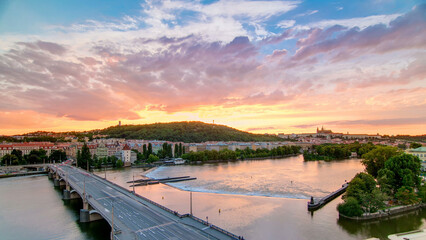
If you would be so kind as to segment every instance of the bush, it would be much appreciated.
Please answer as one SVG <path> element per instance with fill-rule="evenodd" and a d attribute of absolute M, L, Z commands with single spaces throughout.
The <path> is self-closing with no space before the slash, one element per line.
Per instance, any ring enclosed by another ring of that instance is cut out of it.
<path fill-rule="evenodd" d="M 361 207 L 357 200 L 353 197 L 348 197 L 344 203 L 340 203 L 337 207 L 337 209 L 339 212 L 341 214 L 349 217 L 360 216 L 363 214 L 362 208 Z"/>
<path fill-rule="evenodd" d="M 120 160 L 117 160 L 116 165 L 117 168 L 119 168 L 123 167 L 124 164 L 122 160 L 118 159 Z"/>
<path fill-rule="evenodd" d="M 396 198 L 401 204 L 406 205 L 414 204 L 419 202 L 420 200 L 414 192 L 412 188 L 403 186 L 404 187 L 399 188 L 395 196 L 396 196 Z"/>
<path fill-rule="evenodd" d="M 146 162 L 148 163 L 152 163 L 158 161 L 159 159 L 160 158 L 152 154 L 150 154 Z"/>
<path fill-rule="evenodd" d="M 420 198 L 423 203 L 426 203 L 426 185 L 422 185 L 419 189 L 418 193 L 417 194 L 419 198 Z"/>

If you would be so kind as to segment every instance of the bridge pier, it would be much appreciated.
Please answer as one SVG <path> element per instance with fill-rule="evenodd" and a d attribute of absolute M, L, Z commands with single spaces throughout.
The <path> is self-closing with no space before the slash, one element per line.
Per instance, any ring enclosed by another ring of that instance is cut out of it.
<path fill-rule="evenodd" d="M 80 222 L 86 223 L 84 222 L 90 222 L 103 219 L 103 217 L 95 210 L 93 210 L 93 209 L 87 201 L 83 200 L 83 209 L 80 209 Z"/>
<path fill-rule="evenodd" d="M 49 171 L 48 173 L 48 177 L 49 179 L 53 179 L 53 173 Z"/>
<path fill-rule="evenodd" d="M 54 185 L 54 187 L 60 187 L 60 184 L 59 179 L 55 178 L 53 179 Z"/>
<path fill-rule="evenodd" d="M 54 182 L 54 187 L 59 187 L 66 186 L 66 182 L 62 179 L 56 179 L 55 177 Z"/>
<path fill-rule="evenodd" d="M 79 199 L 80 197 L 80 196 L 76 191 L 64 189 L 63 192 L 63 200 Z"/>
<path fill-rule="evenodd" d="M 89 210 L 81 209 L 80 212 L 80 222 L 84 223 L 89 222 L 90 222 L 103 219 L 103 217 L 95 210 Z"/>

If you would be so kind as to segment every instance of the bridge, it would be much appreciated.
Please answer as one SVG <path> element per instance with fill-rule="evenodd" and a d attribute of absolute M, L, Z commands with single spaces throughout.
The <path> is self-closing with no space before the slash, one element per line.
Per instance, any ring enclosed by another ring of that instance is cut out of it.
<path fill-rule="evenodd" d="M 64 199 L 70 199 L 81 198 L 83 202 L 83 209 L 80 210 L 80 222 L 87 222 L 104 219 L 109 223 L 112 229 L 111 234 L 111 239 L 121 240 L 132 239 L 222 239 L 240 239 L 240 237 L 189 214 L 182 215 L 150 200 L 132 192 L 107 180 L 78 168 L 67 165 L 49 165 L 49 178 L 53 178 L 55 187 L 64 186 Z"/>

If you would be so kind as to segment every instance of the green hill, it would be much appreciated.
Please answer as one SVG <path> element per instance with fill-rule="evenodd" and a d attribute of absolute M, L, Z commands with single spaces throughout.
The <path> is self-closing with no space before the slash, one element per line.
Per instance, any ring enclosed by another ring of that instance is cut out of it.
<path fill-rule="evenodd" d="M 201 122 L 173 122 L 169 123 L 160 123 L 140 125 L 133 125 L 115 126 L 100 130 L 93 131 L 96 134 L 105 134 L 112 138 L 140 139 L 153 140 L 160 140 L 190 142 L 223 141 L 240 141 L 244 142 L 255 141 L 282 141 L 282 139 L 275 136 L 271 136 L 259 134 L 254 134 L 242 131 L 222 125 L 208 124 Z"/>

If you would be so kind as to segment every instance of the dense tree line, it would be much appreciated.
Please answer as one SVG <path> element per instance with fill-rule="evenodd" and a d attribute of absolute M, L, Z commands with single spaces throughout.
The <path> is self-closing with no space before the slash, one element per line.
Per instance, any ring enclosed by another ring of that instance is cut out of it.
<path fill-rule="evenodd" d="M 114 156 L 110 156 L 101 158 L 99 158 L 95 155 L 94 154 L 93 161 L 94 167 L 98 169 L 101 169 L 106 167 L 119 168 L 123 167 L 124 165 L 123 161 Z"/>
<path fill-rule="evenodd" d="M 416 156 L 402 152 L 395 147 L 383 146 L 378 146 L 369 152 L 364 154 L 362 162 L 365 167 L 365 173 L 359 173 L 351 180 L 344 196 L 343 195 L 344 202 L 338 205 L 338 211 L 347 216 L 360 216 L 364 213 L 372 213 L 377 211 L 386 207 L 386 202 L 390 205 L 406 205 L 421 202 L 426 202 L 426 186 L 421 186 L 420 172 L 421 166 L 421 160 Z"/>
<path fill-rule="evenodd" d="M 190 162 L 195 162 L 199 161 L 203 162 L 220 160 L 224 161 L 241 159 L 242 160 L 252 158 L 258 158 L 269 157 L 284 156 L 292 154 L 296 154 L 299 153 L 301 148 L 298 146 L 279 146 L 281 147 L 274 148 L 270 150 L 264 148 L 260 149 L 253 150 L 247 147 L 246 149 L 242 150 L 238 149 L 234 151 L 226 149 L 218 151 L 214 150 L 208 150 L 196 152 L 191 152 L 183 154 L 182 157 Z"/>
<path fill-rule="evenodd" d="M 134 125 L 116 126 L 96 131 L 96 133 L 109 135 L 107 136 L 117 138 L 135 139 L 160 140 L 178 142 L 195 142 L 218 141 L 240 141 L 244 142 L 255 141 L 282 141 L 282 139 L 275 136 L 271 136 L 259 134 L 252 134 L 222 125 L 208 124 L 201 122 L 173 122 L 171 123 L 160 123 L 141 125 Z"/>
<path fill-rule="evenodd" d="M 397 140 L 397 139 L 409 141 L 416 142 L 426 142 L 426 134 L 424 135 L 418 135 L 414 136 L 408 135 L 402 135 L 390 136 L 386 136 L 387 138 Z"/>
<path fill-rule="evenodd" d="M 351 144 L 328 144 L 314 145 L 312 152 L 304 152 L 304 157 L 305 161 L 318 160 L 324 160 L 326 161 L 342 159 L 346 159 L 350 157 L 352 152 L 356 152 L 359 157 L 377 147 L 373 143 L 362 144 L 358 143 L 360 142 L 356 142 Z"/>
<path fill-rule="evenodd" d="M 49 156 L 46 151 L 42 149 L 32 150 L 29 154 L 23 155 L 22 151 L 14 149 L 10 154 L 7 154 L 2 157 L 1 162 L 2 165 L 20 165 L 31 164 L 48 163 L 52 163 L 64 161 L 67 159 L 65 151 L 59 150 L 53 150 Z"/>
<path fill-rule="evenodd" d="M 199 162 L 197 161 L 205 162 L 215 160 L 236 160 L 237 158 L 237 152 L 226 149 L 218 151 L 214 150 L 207 150 L 203 151 L 193 152 L 186 153 L 182 155 L 182 158 L 187 160 L 191 163 L 192 162 Z"/>
<path fill-rule="evenodd" d="M 102 158 L 98 158 L 95 153 L 92 158 L 92 154 L 90 152 L 90 150 L 86 144 L 85 142 L 81 149 L 77 151 L 77 166 L 81 168 L 85 169 L 89 171 L 93 168 L 91 167 L 98 168 L 107 167 L 120 168 L 124 165 L 123 161 L 114 156 L 110 156 Z"/>

